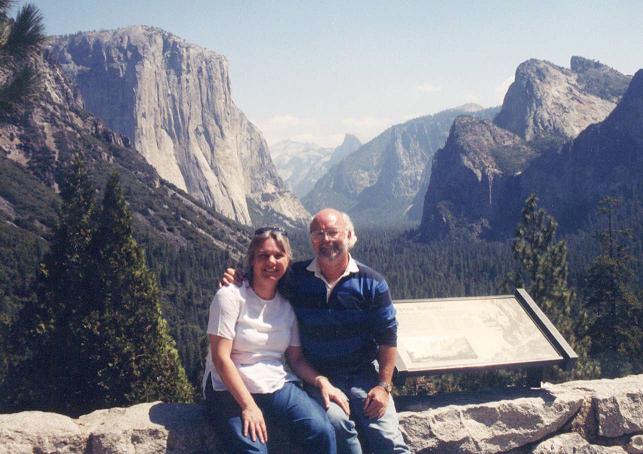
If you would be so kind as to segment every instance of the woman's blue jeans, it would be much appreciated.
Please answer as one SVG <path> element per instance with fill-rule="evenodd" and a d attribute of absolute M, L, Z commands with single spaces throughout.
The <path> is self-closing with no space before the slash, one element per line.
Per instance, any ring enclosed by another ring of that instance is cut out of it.
<path fill-rule="evenodd" d="M 274 393 L 262 394 L 253 394 L 253 398 L 263 413 L 265 420 L 272 426 L 277 426 L 293 442 L 301 446 L 308 453 L 325 453 L 336 454 L 336 443 L 334 429 L 321 406 L 314 401 L 295 382 L 286 382 L 282 388 Z M 241 418 L 241 409 L 230 393 L 226 391 L 215 392 L 209 379 L 206 385 L 206 402 L 210 413 L 216 424 L 215 430 L 222 440 L 226 449 L 231 453 L 268 453 L 268 446 L 257 440 L 253 442 L 251 438 L 243 436 L 243 422 Z"/>

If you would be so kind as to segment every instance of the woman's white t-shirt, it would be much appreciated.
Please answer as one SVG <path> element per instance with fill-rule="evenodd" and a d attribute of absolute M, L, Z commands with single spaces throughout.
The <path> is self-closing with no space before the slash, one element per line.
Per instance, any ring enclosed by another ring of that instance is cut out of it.
<path fill-rule="evenodd" d="M 257 296 L 246 280 L 241 287 L 231 285 L 221 288 L 216 294 L 210 306 L 207 334 L 216 335 L 233 341 L 231 354 L 231 358 L 249 392 L 254 393 L 271 393 L 281 389 L 286 381 L 294 381 L 298 378 L 286 369 L 284 353 L 289 346 L 300 346 L 299 334 L 297 321 L 290 303 L 278 293 L 272 300 L 264 300 Z M 208 374 L 211 374 L 214 390 L 218 391 L 227 390 L 213 364 L 211 352 L 208 347 L 203 385 L 207 383 Z"/>

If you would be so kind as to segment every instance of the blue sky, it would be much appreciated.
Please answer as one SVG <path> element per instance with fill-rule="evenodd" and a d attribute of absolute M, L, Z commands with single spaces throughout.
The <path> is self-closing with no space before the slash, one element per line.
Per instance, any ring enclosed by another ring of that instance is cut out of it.
<path fill-rule="evenodd" d="M 143 24 L 160 27 L 189 41 L 225 55 L 229 62 L 234 100 L 252 122 L 259 126 L 270 143 L 287 138 L 330 146 L 337 145 L 345 132 L 355 133 L 363 140 L 369 139 L 393 124 L 470 102 L 487 107 L 500 104 L 518 64 L 530 58 L 544 59 L 567 68 L 572 54 L 599 60 L 629 75 L 643 66 L 643 0 L 569 1 L 456 1 L 284 1 L 58 0 L 34 0 L 34 4 L 41 9 L 48 34 L 62 34 Z"/>

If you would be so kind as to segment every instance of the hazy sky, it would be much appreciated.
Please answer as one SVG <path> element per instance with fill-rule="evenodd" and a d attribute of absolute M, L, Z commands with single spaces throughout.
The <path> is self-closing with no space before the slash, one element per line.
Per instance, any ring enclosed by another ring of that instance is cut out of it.
<path fill-rule="evenodd" d="M 487 107 L 500 104 L 518 64 L 530 58 L 544 59 L 567 68 L 572 54 L 598 60 L 630 75 L 643 66 L 643 0 L 565 1 L 482 1 L 330 1 L 100 0 L 34 0 L 43 14 L 48 34 L 61 34 L 142 24 L 160 27 L 191 42 L 225 55 L 229 62 L 234 100 L 252 122 L 259 126 L 270 144 L 285 138 L 336 146 L 345 132 L 356 133 L 364 142 L 393 124 L 470 102 Z"/>

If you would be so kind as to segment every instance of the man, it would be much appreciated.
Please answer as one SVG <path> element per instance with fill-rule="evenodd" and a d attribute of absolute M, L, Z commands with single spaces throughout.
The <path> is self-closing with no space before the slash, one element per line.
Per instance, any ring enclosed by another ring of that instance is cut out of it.
<path fill-rule="evenodd" d="M 409 453 L 399 430 L 397 415 L 390 392 L 396 354 L 397 323 L 387 283 L 380 274 L 353 259 L 349 253 L 357 239 L 352 222 L 346 214 L 333 209 L 323 209 L 315 215 L 310 224 L 310 240 L 315 257 L 311 260 L 294 263 L 288 274 L 282 281 L 282 293 L 290 300 L 298 319 L 304 356 L 315 369 L 313 380 L 307 377 L 306 391 L 324 407 L 335 429 L 339 453 L 362 453 L 356 430 L 374 453 Z"/>

